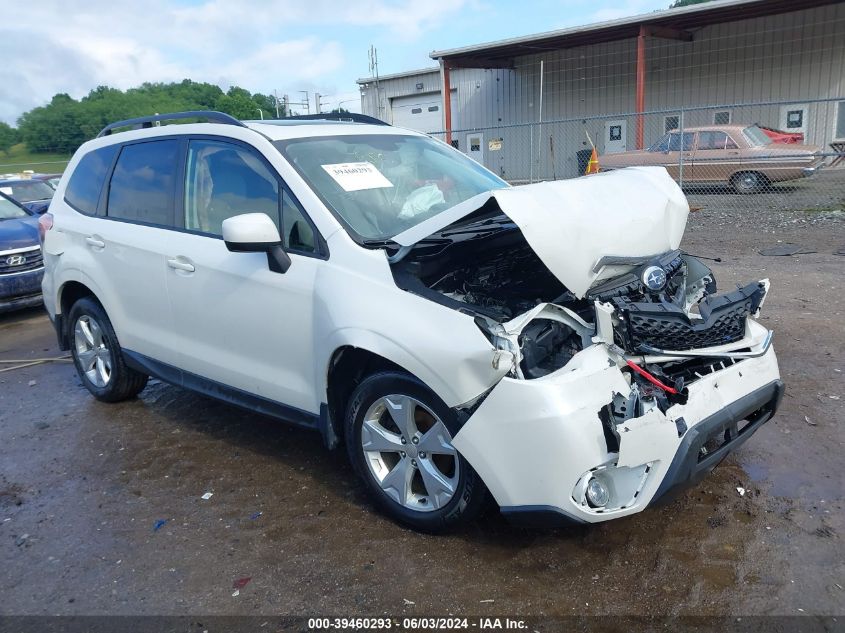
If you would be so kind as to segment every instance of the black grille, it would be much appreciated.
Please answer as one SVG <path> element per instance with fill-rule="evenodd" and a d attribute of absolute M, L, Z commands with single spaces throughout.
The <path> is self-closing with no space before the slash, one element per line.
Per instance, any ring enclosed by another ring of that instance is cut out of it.
<path fill-rule="evenodd" d="M 746 317 L 757 310 L 765 294 L 765 288 L 759 284 L 751 284 L 734 292 L 709 299 L 699 305 L 701 320 L 691 321 L 679 306 L 665 302 L 657 303 L 633 303 L 621 298 L 614 300 L 623 319 L 617 331 L 617 337 L 628 352 L 646 352 L 648 347 L 666 350 L 680 350 L 706 348 L 738 341 L 744 337 Z"/>
<path fill-rule="evenodd" d="M 43 267 L 43 259 L 41 249 L 37 246 L 35 249 L 27 251 L 10 253 L 0 253 L 0 275 L 11 274 L 29 271 Z"/>

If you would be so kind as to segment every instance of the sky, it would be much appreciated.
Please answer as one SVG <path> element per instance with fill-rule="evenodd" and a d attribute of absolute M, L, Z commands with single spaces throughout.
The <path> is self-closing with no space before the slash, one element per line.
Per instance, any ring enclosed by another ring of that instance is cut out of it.
<path fill-rule="evenodd" d="M 323 94 L 323 110 L 340 106 L 358 112 L 360 108 L 356 79 L 368 76 L 368 48 L 377 47 L 380 75 L 434 66 L 429 52 L 640 14 L 668 7 L 670 0 L 237 0 L 38 0 L 28 3 L 5 0 L 0 35 L 0 120 L 13 125 L 21 113 L 48 101 L 60 91 L 79 99 L 99 84 L 124 89 L 149 81 L 179 81 L 185 78 L 218 84 L 224 89 L 236 84 L 253 92 L 289 94 L 293 102 L 303 100 L 302 90 L 310 92 L 312 113 L 315 92 Z"/>

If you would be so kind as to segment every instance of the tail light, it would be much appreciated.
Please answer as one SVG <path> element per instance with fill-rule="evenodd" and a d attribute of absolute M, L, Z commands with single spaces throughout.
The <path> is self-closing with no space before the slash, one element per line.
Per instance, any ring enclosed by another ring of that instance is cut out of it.
<path fill-rule="evenodd" d="M 46 233 L 53 227 L 53 216 L 50 212 L 46 212 L 41 215 L 38 221 L 39 240 L 43 248 L 43 246 L 46 237 Z"/>

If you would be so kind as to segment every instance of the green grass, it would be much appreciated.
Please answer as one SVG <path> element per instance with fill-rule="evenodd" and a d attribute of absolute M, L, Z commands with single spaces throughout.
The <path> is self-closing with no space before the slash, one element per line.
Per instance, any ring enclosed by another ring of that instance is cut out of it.
<path fill-rule="evenodd" d="M 29 151 L 25 144 L 21 143 L 14 146 L 6 152 L 0 151 L 0 174 L 17 173 L 26 170 L 42 173 L 62 173 L 71 157 L 67 154 L 47 153 L 36 153 Z"/>

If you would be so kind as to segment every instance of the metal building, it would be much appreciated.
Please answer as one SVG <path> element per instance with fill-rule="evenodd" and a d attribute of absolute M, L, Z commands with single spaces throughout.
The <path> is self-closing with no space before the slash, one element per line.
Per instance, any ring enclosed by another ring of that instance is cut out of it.
<path fill-rule="evenodd" d="M 430 53 L 440 67 L 359 81 L 363 111 L 402 126 L 435 133 L 512 182 L 576 176 L 583 170 L 583 154 L 593 141 L 601 155 L 648 147 L 669 130 L 702 125 L 754 123 L 803 135 L 805 142 L 819 145 L 834 163 L 845 152 L 845 4 L 840 0 L 714 0 L 706 3 L 574 28 Z"/>

